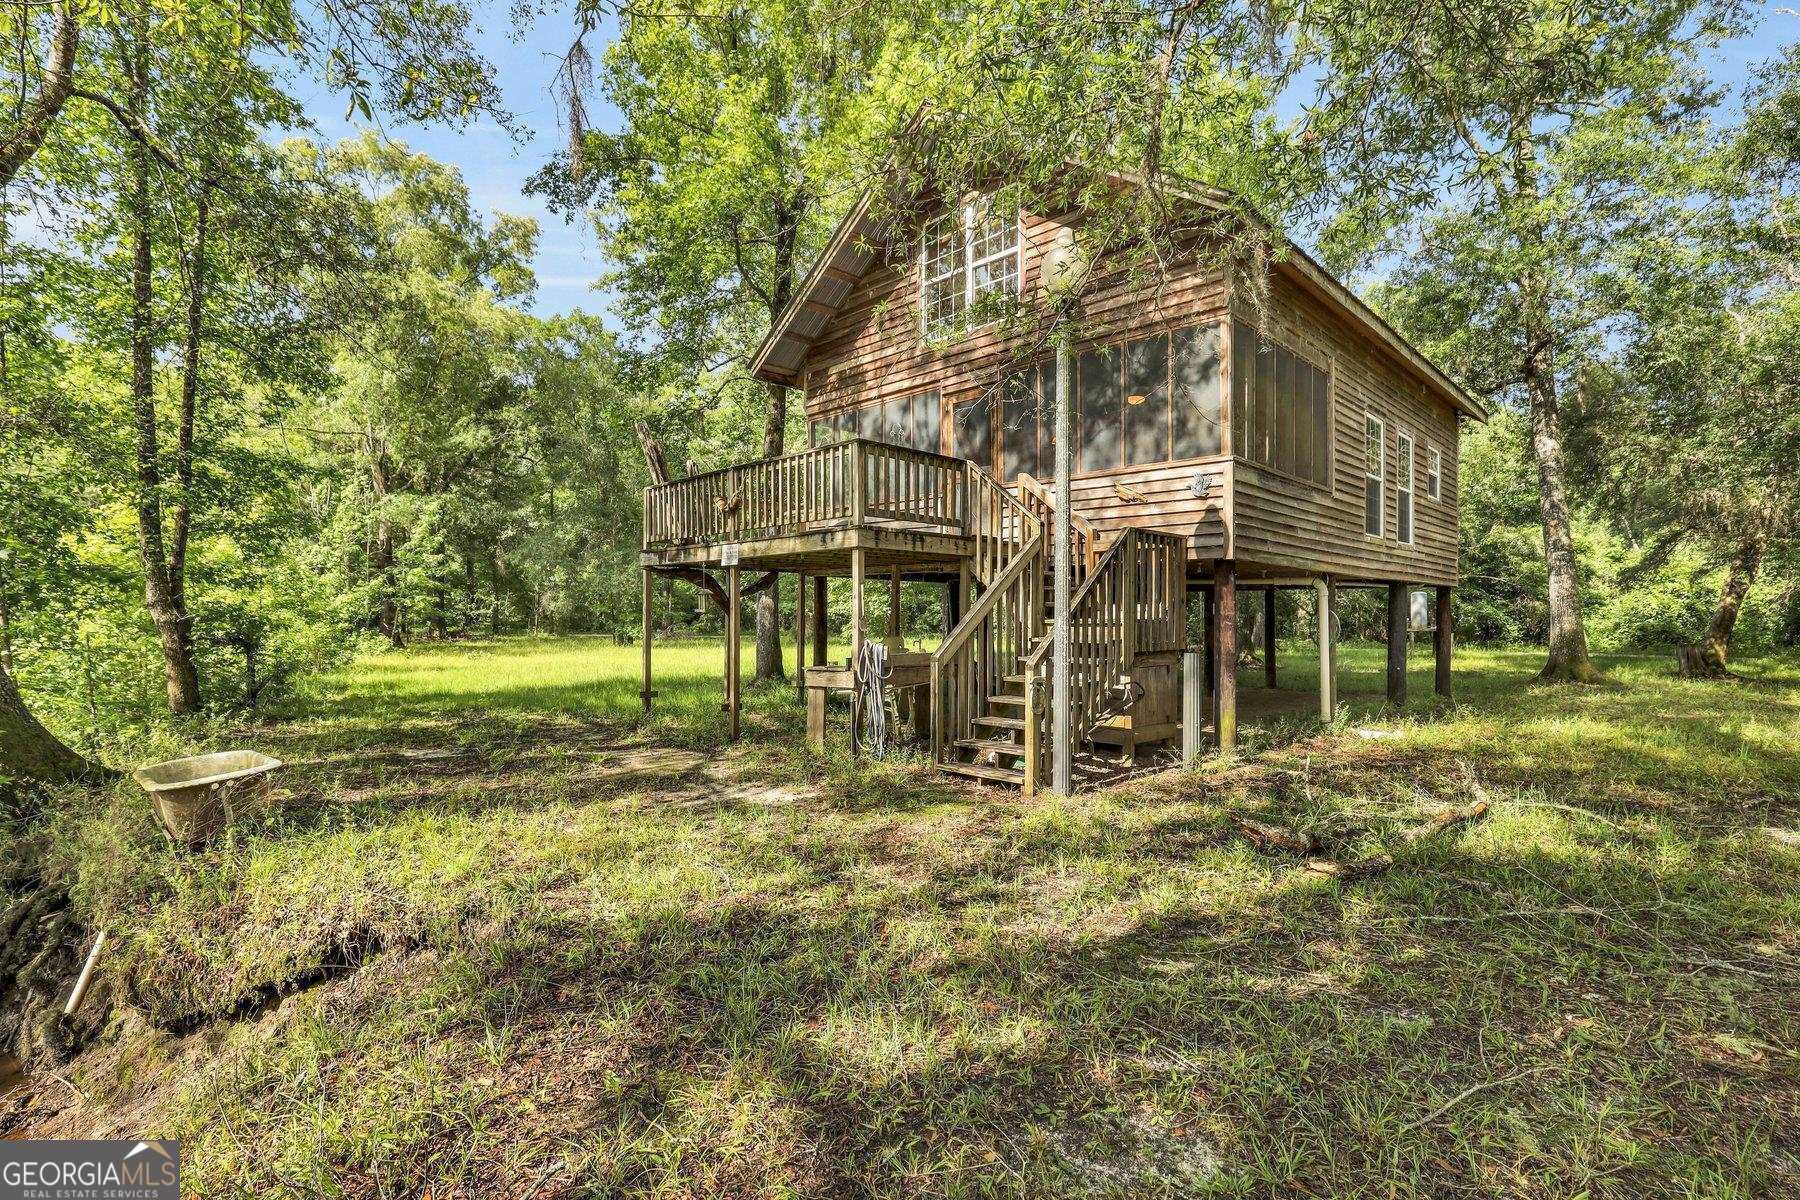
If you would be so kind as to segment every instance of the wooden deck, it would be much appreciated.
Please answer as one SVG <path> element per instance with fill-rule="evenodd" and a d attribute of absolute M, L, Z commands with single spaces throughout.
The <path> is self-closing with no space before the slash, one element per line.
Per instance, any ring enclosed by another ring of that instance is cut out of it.
<path fill-rule="evenodd" d="M 820 574 L 846 573 L 854 551 L 863 551 L 870 571 L 903 570 L 908 576 L 955 577 L 959 564 L 981 553 L 982 525 L 970 499 L 971 470 L 964 460 L 856 438 L 776 458 L 743 463 L 652 487 L 645 494 L 642 566 L 725 566 L 733 556 L 743 567 Z"/>

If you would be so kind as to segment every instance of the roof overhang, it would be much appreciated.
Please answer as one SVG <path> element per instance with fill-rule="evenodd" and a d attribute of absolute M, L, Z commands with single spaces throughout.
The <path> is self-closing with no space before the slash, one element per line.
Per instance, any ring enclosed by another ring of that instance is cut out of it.
<path fill-rule="evenodd" d="M 826 247 L 773 324 L 752 361 L 751 374 L 758 379 L 780 384 L 795 383 L 808 350 L 842 307 L 861 278 L 874 263 L 884 242 L 871 217 L 873 192 L 865 191 L 855 206 L 840 223 Z"/>

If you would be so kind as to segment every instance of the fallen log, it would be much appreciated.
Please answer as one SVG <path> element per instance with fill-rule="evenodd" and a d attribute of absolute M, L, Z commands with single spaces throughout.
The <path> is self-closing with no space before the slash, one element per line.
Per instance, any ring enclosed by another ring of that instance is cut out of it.
<path fill-rule="evenodd" d="M 1393 859 L 1384 852 L 1347 862 L 1325 859 L 1310 859 L 1305 866 L 1308 871 L 1332 877 L 1344 882 L 1348 882 L 1380 874 L 1392 867 Z"/>
<path fill-rule="evenodd" d="M 1297 831 L 1287 827 L 1260 822 L 1246 817 L 1237 816 L 1232 818 L 1239 831 L 1260 850 L 1265 852 L 1282 851 L 1299 854 L 1315 853 L 1320 849 L 1318 839 L 1309 832 Z"/>
<path fill-rule="evenodd" d="M 1490 809 L 1486 799 L 1480 799 L 1463 808 L 1449 809 L 1425 822 L 1402 831 L 1398 836 L 1400 843 L 1406 846 L 1415 845 L 1462 825 L 1483 818 Z M 1347 862 L 1325 859 L 1310 859 L 1306 865 L 1307 870 L 1348 882 L 1382 874 L 1394 866 L 1394 858 L 1386 853 L 1378 853 Z"/>

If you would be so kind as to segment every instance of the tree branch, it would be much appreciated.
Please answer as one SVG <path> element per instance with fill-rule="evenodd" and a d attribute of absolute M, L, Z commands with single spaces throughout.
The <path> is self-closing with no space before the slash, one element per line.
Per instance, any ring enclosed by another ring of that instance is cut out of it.
<path fill-rule="evenodd" d="M 131 136 L 166 166 L 173 170 L 182 171 L 182 164 L 156 138 L 153 132 L 134 114 L 105 96 L 83 88 L 72 88 L 69 92 L 69 98 L 78 98 L 100 106 L 110 113 L 125 130 Z"/>

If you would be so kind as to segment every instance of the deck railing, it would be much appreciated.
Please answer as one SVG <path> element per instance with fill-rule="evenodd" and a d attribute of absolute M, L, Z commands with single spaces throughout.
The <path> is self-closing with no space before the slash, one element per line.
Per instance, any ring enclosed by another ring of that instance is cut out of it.
<path fill-rule="evenodd" d="M 722 543 L 795 534 L 828 527 L 879 522 L 968 532 L 969 497 L 967 464 L 962 460 L 878 442 L 856 439 L 773 458 L 746 462 L 649 487 L 644 496 L 644 548 Z"/>

